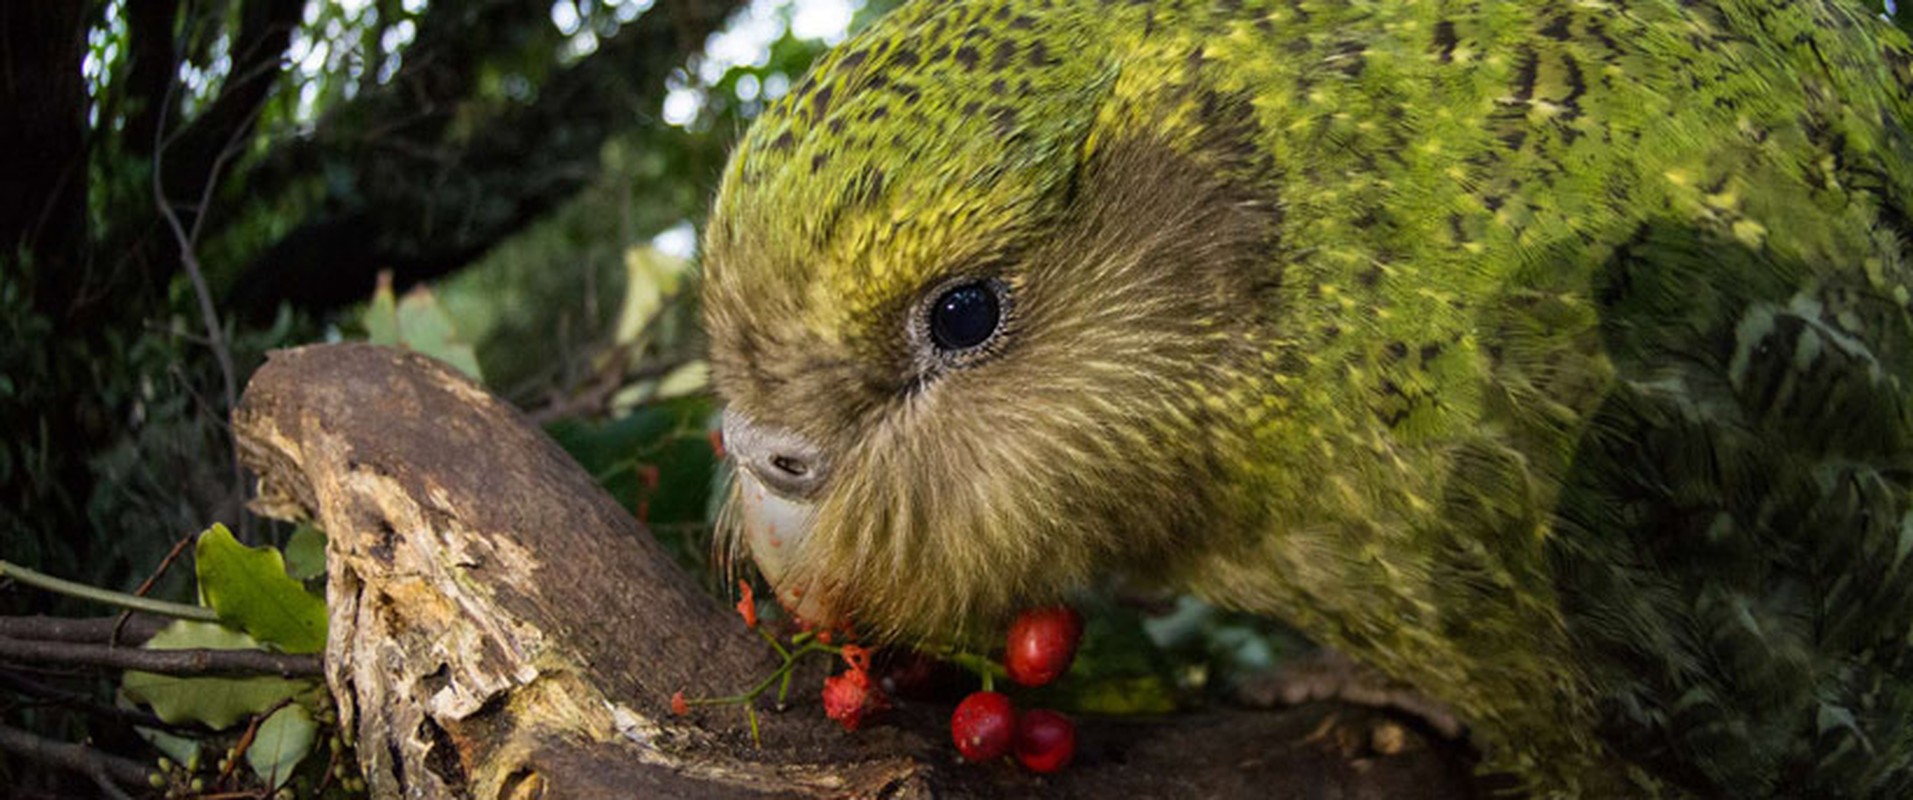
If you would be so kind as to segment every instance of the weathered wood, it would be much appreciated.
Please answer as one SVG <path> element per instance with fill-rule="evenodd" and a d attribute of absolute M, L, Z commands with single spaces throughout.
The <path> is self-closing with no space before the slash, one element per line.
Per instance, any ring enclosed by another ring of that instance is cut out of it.
<path fill-rule="evenodd" d="M 975 796 L 982 795 L 1460 797 L 1470 793 L 1465 766 L 1446 748 L 1412 737 L 1402 754 L 1378 758 L 1349 740 L 1374 713 L 1319 704 L 1281 713 L 1226 712 L 1152 720 L 1085 720 L 1078 763 L 1057 776 L 1037 777 L 1005 765 L 961 766 L 947 740 L 947 709 L 917 704 L 895 713 L 893 722 L 848 735 L 821 715 L 814 691 L 803 691 L 787 713 L 760 712 L 762 746 L 753 744 L 737 709 L 703 707 L 683 718 L 669 714 L 669 695 L 713 696 L 732 693 L 775 668 L 766 646 L 677 567 L 646 532 L 549 439 L 508 405 L 429 358 L 367 345 L 321 345 L 279 352 L 254 376 L 234 420 L 245 462 L 261 476 L 259 510 L 278 517 L 315 519 L 329 533 L 327 678 L 376 796 L 436 797 L 779 796 Z M 812 671 L 798 685 L 818 686 L 822 672 Z"/>

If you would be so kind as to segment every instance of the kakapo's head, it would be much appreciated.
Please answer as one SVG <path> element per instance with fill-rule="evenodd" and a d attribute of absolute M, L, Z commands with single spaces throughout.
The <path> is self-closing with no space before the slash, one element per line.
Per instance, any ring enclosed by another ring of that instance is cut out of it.
<path fill-rule="evenodd" d="M 703 303 L 728 450 L 738 466 L 725 535 L 748 551 L 787 606 L 811 621 L 850 622 L 877 636 L 952 637 L 984 630 L 1008 614 L 1115 571 L 1161 578 L 1227 520 L 1225 498 L 1248 454 L 1240 422 L 1265 358 L 1272 209 L 1218 174 L 1221 161 L 1199 152 L 1202 97 L 1157 108 L 1124 100 L 1124 85 L 1162 84 L 1164 76 L 1124 76 L 1118 37 L 1082 11 L 1036 9 L 1037 3 L 926 2 L 908 6 L 826 56 L 793 92 L 758 118 L 733 155 L 706 234 Z"/>

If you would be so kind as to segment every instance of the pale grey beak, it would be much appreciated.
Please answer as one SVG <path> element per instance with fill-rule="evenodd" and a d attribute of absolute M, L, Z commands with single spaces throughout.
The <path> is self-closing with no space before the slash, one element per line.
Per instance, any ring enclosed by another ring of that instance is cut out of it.
<path fill-rule="evenodd" d="M 788 431 L 759 427 L 743 415 L 727 410 L 722 421 L 725 449 L 736 462 L 737 498 L 746 545 L 759 570 L 771 585 L 785 608 L 799 618 L 816 623 L 828 623 L 820 596 L 792 582 L 789 566 L 800 558 L 810 531 L 814 509 L 811 502 L 828 477 L 828 464 L 816 448 Z"/>

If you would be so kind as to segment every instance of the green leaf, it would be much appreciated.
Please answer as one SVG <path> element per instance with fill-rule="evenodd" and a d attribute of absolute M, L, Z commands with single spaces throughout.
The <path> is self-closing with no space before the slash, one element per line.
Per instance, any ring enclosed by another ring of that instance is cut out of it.
<path fill-rule="evenodd" d="M 1033 704 L 1081 712 L 1107 714 L 1152 714 L 1172 712 L 1179 707 L 1178 692 L 1167 661 L 1151 642 L 1136 612 L 1102 598 L 1080 598 L 1076 604 L 1085 617 L 1085 629 L 1074 661 L 1065 678 L 1040 688 L 1026 691 L 1024 696 Z"/>
<path fill-rule="evenodd" d="M 620 344 L 627 344 L 639 339 L 663 307 L 667 297 L 676 292 L 683 277 L 689 270 L 689 262 L 660 252 L 649 246 L 638 246 L 627 249 L 624 254 L 627 280 L 625 293 L 613 339 Z"/>
<path fill-rule="evenodd" d="M 1844 729 L 1864 735 L 1853 713 L 1847 708 L 1823 702 L 1818 708 L 1817 719 L 1817 728 L 1819 733 L 1823 735 L 1835 729 Z"/>
<path fill-rule="evenodd" d="M 302 705 L 292 704 L 279 709 L 261 724 L 250 747 L 246 751 L 247 762 L 253 771 L 269 789 L 276 789 L 287 782 L 299 764 L 312 750 L 317 739 L 318 727 L 307 710 Z"/>
<path fill-rule="evenodd" d="M 654 526 L 701 525 L 705 520 L 712 492 L 710 478 L 717 464 L 709 431 L 714 408 L 708 397 L 689 397 L 646 405 L 621 418 L 607 422 L 567 420 L 552 425 L 547 431 L 624 507 L 635 510 L 642 502 L 649 508 L 646 522 Z"/>
<path fill-rule="evenodd" d="M 377 288 L 362 317 L 362 323 L 367 333 L 367 338 L 371 343 L 388 346 L 401 346 L 395 297 L 391 285 L 391 276 L 389 272 L 380 272 Z"/>
<path fill-rule="evenodd" d="M 326 569 L 325 551 L 327 539 L 323 531 L 310 524 L 301 524 L 290 537 L 284 548 L 284 556 L 288 572 L 293 578 L 303 581 L 323 575 Z"/>
<path fill-rule="evenodd" d="M 199 740 L 158 730 L 135 726 L 135 731 L 150 744 L 178 764 L 185 765 L 190 769 L 198 764 L 201 752 L 201 744 Z"/>
<path fill-rule="evenodd" d="M 380 273 L 378 286 L 361 319 L 370 343 L 404 348 L 439 360 L 482 382 L 482 377 L 473 346 L 459 336 L 452 318 L 437 301 L 434 295 L 422 285 L 409 290 L 402 298 L 395 298 L 389 273 Z"/>
<path fill-rule="evenodd" d="M 451 316 L 439 305 L 431 292 L 422 285 L 409 290 L 399 302 L 397 309 L 398 330 L 402 344 L 409 349 L 444 362 L 482 383 L 482 377 L 473 347 L 459 336 Z"/>
<path fill-rule="evenodd" d="M 189 770 L 196 769 L 201 755 L 201 742 L 196 738 L 176 734 L 161 730 L 135 726 L 134 731 L 150 744 L 177 763 L 184 766 Z M 136 709 L 136 704 L 123 692 L 114 699 L 116 707 L 127 709 Z"/>
<path fill-rule="evenodd" d="M 283 700 L 315 686 L 314 681 L 268 677 L 246 678 L 186 678 L 128 670 L 122 680 L 122 690 L 128 699 L 148 705 L 160 719 L 173 723 L 199 722 L 215 729 L 229 728 L 248 715 L 264 712 Z M 263 649 L 257 641 L 244 634 L 213 623 L 177 621 L 160 631 L 143 646 L 147 649 Z"/>
<path fill-rule="evenodd" d="M 249 548 L 237 542 L 225 527 L 217 523 L 199 536 L 196 557 L 201 595 L 222 621 L 288 653 L 309 653 L 321 651 L 326 643 L 327 621 L 325 603 L 290 576 L 280 552 L 270 547 Z"/>

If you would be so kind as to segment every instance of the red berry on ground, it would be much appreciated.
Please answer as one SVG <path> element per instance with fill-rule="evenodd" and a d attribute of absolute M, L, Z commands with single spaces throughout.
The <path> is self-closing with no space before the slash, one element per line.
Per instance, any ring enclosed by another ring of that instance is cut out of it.
<path fill-rule="evenodd" d="M 890 707 L 889 701 L 880 688 L 874 685 L 864 671 L 851 670 L 826 678 L 822 696 L 825 712 L 828 717 L 837 721 L 847 730 L 855 732 L 867 717 Z"/>
<path fill-rule="evenodd" d="M 672 714 L 680 716 L 688 714 L 689 710 L 689 705 L 683 691 L 679 690 L 673 694 L 670 700 L 670 706 Z"/>
<path fill-rule="evenodd" d="M 1003 694 L 990 691 L 981 691 L 970 694 L 958 705 L 953 714 L 951 724 L 952 735 L 957 748 L 964 758 L 973 762 L 982 762 L 998 758 L 1009 752 L 1016 728 L 1016 716 L 1011 701 Z"/>
<path fill-rule="evenodd" d="M 1040 686 L 1049 683 L 1067 671 L 1073 659 L 1083 628 L 1082 616 L 1067 606 L 1052 606 L 1025 611 L 1013 623 L 1007 638 L 1004 665 L 1010 678 L 1021 685 Z"/>
<path fill-rule="evenodd" d="M 1074 724 L 1061 713 L 1045 709 L 1035 709 L 1020 715 L 1016 728 L 1014 751 L 1017 758 L 1026 768 L 1039 773 L 1050 773 L 1059 770 L 1068 764 L 1073 757 L 1076 747 L 1076 733 Z"/>

